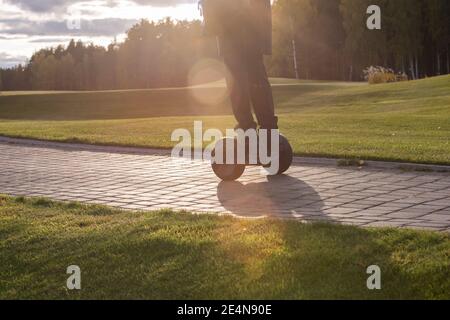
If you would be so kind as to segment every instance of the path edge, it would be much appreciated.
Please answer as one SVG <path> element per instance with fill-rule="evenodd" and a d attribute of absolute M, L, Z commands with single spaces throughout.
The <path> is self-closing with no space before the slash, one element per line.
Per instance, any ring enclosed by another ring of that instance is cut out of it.
<path fill-rule="evenodd" d="M 171 156 L 171 150 L 167 149 L 157 148 L 117 146 L 98 145 L 78 143 L 73 143 L 33 139 L 12 137 L 0 136 L 0 144 L 5 144 L 34 147 L 49 148 L 54 148 L 58 149 L 97 152 L 102 152 L 124 154 L 148 155 Z M 450 165 L 440 165 L 398 162 L 379 161 L 369 160 L 365 160 L 360 163 L 353 164 L 346 159 L 310 157 L 302 157 L 296 156 L 293 161 L 293 165 L 298 166 L 304 165 L 311 166 L 326 166 L 354 168 L 370 168 L 390 170 L 418 171 L 427 172 L 450 172 Z"/>

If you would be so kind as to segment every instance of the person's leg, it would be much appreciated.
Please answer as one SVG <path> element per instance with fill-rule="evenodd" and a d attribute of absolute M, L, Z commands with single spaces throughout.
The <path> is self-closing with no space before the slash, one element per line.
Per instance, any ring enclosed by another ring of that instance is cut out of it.
<path fill-rule="evenodd" d="M 246 130 L 251 129 L 255 129 L 257 125 L 253 117 L 249 93 L 248 78 L 248 70 L 245 59 L 243 54 L 236 52 L 232 52 L 229 50 L 224 55 L 224 62 L 228 70 L 226 79 L 230 97 L 233 113 L 238 123 L 237 127 Z"/>
<path fill-rule="evenodd" d="M 269 82 L 262 55 L 257 54 L 247 56 L 248 79 L 249 85 L 249 89 L 251 100 L 260 128 L 267 129 L 278 129 L 278 119 L 275 115 L 274 104 L 271 86 Z"/>

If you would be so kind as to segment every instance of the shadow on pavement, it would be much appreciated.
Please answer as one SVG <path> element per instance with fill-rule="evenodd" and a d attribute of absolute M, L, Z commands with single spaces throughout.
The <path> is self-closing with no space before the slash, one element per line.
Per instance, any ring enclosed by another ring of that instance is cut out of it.
<path fill-rule="evenodd" d="M 243 217 L 284 216 L 287 218 L 291 217 L 311 219 L 325 221 L 330 219 L 324 214 L 323 209 L 324 204 L 318 192 L 306 183 L 298 179 L 285 175 L 279 176 L 268 176 L 267 181 L 244 184 L 240 182 L 226 182 L 222 181 L 217 188 L 217 196 L 222 206 L 236 216 Z"/>

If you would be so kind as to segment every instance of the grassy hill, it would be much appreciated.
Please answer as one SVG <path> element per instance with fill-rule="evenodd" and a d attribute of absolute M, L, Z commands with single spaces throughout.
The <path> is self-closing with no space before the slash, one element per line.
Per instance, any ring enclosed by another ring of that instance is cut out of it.
<path fill-rule="evenodd" d="M 274 94 L 282 132 L 290 139 L 297 154 L 303 155 L 450 164 L 450 75 L 415 81 L 371 86 L 359 83 L 304 81 L 273 79 Z M 160 147 L 171 147 L 174 143 L 170 141 L 171 132 L 177 128 L 192 129 L 194 120 L 203 120 L 205 128 L 212 127 L 222 129 L 235 127 L 224 84 L 218 83 L 190 88 L 88 92 L 20 92 L 0 94 L 0 135 L 24 137 L 62 141 L 77 141 L 86 143 Z"/>

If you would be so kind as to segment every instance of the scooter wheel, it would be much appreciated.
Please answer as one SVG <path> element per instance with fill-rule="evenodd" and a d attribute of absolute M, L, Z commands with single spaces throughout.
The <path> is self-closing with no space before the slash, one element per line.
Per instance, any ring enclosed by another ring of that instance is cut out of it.
<path fill-rule="evenodd" d="M 290 167 L 293 161 L 293 151 L 291 146 L 287 138 L 280 134 L 279 137 L 279 164 L 278 171 L 276 172 L 271 172 L 270 175 L 281 175 L 287 171 Z M 262 167 L 269 168 L 270 168 L 270 164 L 269 165 L 265 165 Z"/>
<path fill-rule="evenodd" d="M 234 154 L 236 158 L 237 151 L 237 143 L 236 139 L 232 138 L 223 138 L 222 140 L 218 141 L 214 149 L 211 154 L 213 158 L 211 164 L 213 170 L 217 177 L 224 181 L 233 181 L 239 179 L 245 171 L 246 165 L 244 164 L 237 164 L 237 158 L 234 159 L 236 164 L 226 164 L 226 155 L 227 141 L 232 139 L 232 144 L 234 147 Z M 216 158 L 216 154 L 218 157 L 221 153 L 223 158 L 219 162 Z"/>
<path fill-rule="evenodd" d="M 217 177 L 224 181 L 234 181 L 240 178 L 244 172 L 245 170 L 245 165 L 235 165 L 221 164 L 217 164 L 213 163 L 212 168 Z"/>
<path fill-rule="evenodd" d="M 281 134 L 279 138 L 280 140 L 280 157 L 278 175 L 282 174 L 288 170 L 292 164 L 293 160 L 293 152 L 292 147 L 287 139 L 287 138 L 282 135 Z"/>

